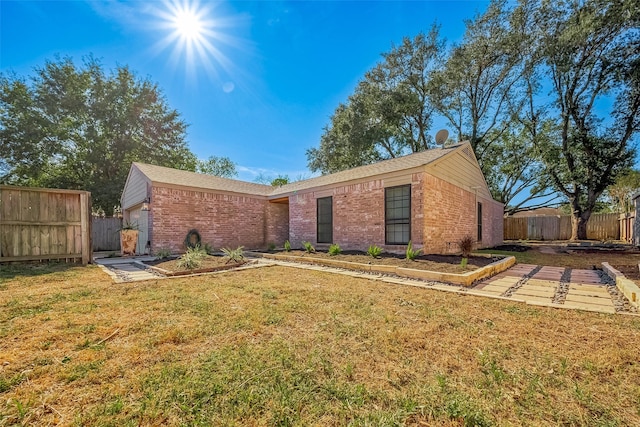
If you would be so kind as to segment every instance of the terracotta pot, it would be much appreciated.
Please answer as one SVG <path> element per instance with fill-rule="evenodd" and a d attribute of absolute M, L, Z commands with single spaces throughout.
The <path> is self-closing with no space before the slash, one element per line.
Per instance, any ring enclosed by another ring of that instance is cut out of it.
<path fill-rule="evenodd" d="M 121 249 L 122 255 L 135 255 L 138 238 L 139 230 L 121 230 L 120 235 Z"/>

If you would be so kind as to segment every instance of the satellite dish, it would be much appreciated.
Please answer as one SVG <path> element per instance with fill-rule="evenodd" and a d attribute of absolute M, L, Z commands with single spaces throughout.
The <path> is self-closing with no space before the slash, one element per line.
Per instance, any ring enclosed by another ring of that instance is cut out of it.
<path fill-rule="evenodd" d="M 435 138 L 436 143 L 443 146 L 447 140 L 449 133 L 446 129 L 442 129 L 437 132 Z"/>

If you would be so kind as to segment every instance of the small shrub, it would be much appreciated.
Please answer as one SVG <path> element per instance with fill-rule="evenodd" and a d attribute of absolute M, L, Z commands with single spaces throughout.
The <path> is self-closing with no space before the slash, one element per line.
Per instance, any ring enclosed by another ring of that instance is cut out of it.
<path fill-rule="evenodd" d="M 224 256 L 228 258 L 227 264 L 228 263 L 232 261 L 238 263 L 240 263 L 244 261 L 244 257 L 243 246 L 239 246 L 237 249 L 222 248 L 222 252 L 224 253 Z"/>
<path fill-rule="evenodd" d="M 468 258 L 472 251 L 474 246 L 475 242 L 474 238 L 470 235 L 467 235 L 458 241 L 458 245 L 462 253 L 462 257 L 464 258 Z"/>
<path fill-rule="evenodd" d="M 286 252 L 290 252 L 291 250 L 291 245 L 289 241 L 290 240 L 286 240 L 283 245 L 284 249 Z"/>
<path fill-rule="evenodd" d="M 415 250 L 413 250 L 412 243 L 413 242 L 409 241 L 407 246 L 406 253 L 406 259 L 410 260 L 414 260 L 420 255 L 421 249 Z"/>
<path fill-rule="evenodd" d="M 333 256 L 338 255 L 342 252 L 342 250 L 338 244 L 333 244 L 329 247 L 328 252 L 329 254 Z"/>
<path fill-rule="evenodd" d="M 157 258 L 162 259 L 168 258 L 171 254 L 171 250 L 167 248 L 160 248 L 155 254 Z"/>
<path fill-rule="evenodd" d="M 214 252 L 214 248 L 209 243 L 205 243 L 203 246 L 204 251 L 209 255 L 212 255 Z"/>
<path fill-rule="evenodd" d="M 205 251 L 198 244 L 192 248 L 188 248 L 184 255 L 183 255 L 178 259 L 177 263 L 177 267 L 191 270 L 201 267 L 202 261 L 207 255 Z"/>
<path fill-rule="evenodd" d="M 314 253 L 315 251 L 315 249 L 310 242 L 302 242 L 304 249 L 307 253 Z"/>
<path fill-rule="evenodd" d="M 382 253 L 382 249 L 376 245 L 370 245 L 367 251 L 367 254 L 373 258 L 379 258 Z"/>
<path fill-rule="evenodd" d="M 268 251 L 274 251 L 276 247 L 277 246 L 273 243 L 269 243 L 267 249 L 268 247 Z"/>
<path fill-rule="evenodd" d="M 124 221 L 119 231 L 124 230 L 139 230 L 139 227 L 137 222 Z"/>
<path fill-rule="evenodd" d="M 462 253 L 462 259 L 460 265 L 462 269 L 466 268 L 468 262 L 468 258 L 472 251 L 474 246 L 475 240 L 471 235 L 467 235 L 458 241 L 458 245 Z"/>

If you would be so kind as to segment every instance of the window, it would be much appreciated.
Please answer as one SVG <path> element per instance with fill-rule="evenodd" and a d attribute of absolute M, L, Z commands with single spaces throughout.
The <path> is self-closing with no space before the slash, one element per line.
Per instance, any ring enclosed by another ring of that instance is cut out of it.
<path fill-rule="evenodd" d="M 482 240 L 482 204 L 478 202 L 477 205 L 477 241 L 481 242 Z"/>
<path fill-rule="evenodd" d="M 332 243 L 333 239 L 332 234 L 332 197 L 317 198 L 317 243 Z"/>
<path fill-rule="evenodd" d="M 410 185 L 385 188 L 385 238 L 386 244 L 407 244 L 410 239 L 411 208 Z"/>

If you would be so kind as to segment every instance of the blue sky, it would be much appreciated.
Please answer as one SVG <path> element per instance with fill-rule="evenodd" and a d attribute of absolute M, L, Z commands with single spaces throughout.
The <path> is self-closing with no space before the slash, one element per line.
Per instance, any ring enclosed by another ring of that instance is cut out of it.
<path fill-rule="evenodd" d="M 260 173 L 269 176 L 285 173 L 294 179 L 311 175 L 307 168 L 306 149 L 319 145 L 320 137 L 338 103 L 346 100 L 366 71 L 381 60 L 381 55 L 404 37 L 427 31 L 436 21 L 449 42 L 460 41 L 464 32 L 464 21 L 487 8 L 487 1 L 321 1 L 315 2 L 293 1 L 188 2 L 140 1 L 25 1 L 0 0 L 0 71 L 28 75 L 55 55 L 70 56 L 78 63 L 92 53 L 107 69 L 126 64 L 139 75 L 158 83 L 170 106 L 178 110 L 189 125 L 187 139 L 190 149 L 202 160 L 212 155 L 230 157 L 238 166 L 240 179 L 251 181 Z M 171 39 L 175 29 L 172 18 L 180 10 L 198 11 L 201 22 L 187 27 L 202 27 L 203 55 L 195 51 L 189 56 L 180 37 Z M 435 123 L 433 133 L 443 124 Z"/>

